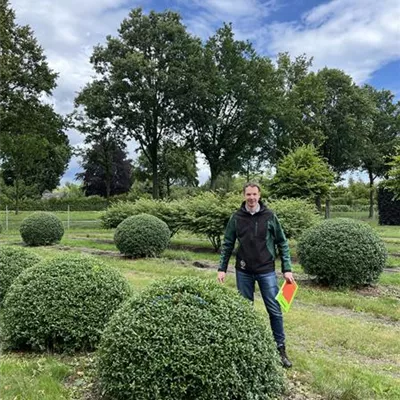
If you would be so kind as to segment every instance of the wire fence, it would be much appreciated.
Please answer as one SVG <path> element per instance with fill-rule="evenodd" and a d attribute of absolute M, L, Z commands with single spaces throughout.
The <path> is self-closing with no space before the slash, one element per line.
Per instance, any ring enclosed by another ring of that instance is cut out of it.
<path fill-rule="evenodd" d="M 62 222 L 66 230 L 77 229 L 97 229 L 101 228 L 101 223 L 100 216 L 104 213 L 97 211 L 72 211 L 68 205 L 67 211 L 53 211 L 52 213 L 58 216 Z M 10 210 L 6 207 L 4 210 L 0 210 L 0 223 L 4 231 L 9 231 L 18 230 L 22 222 L 26 217 L 35 211 L 21 211 L 16 215 L 14 210 Z"/>

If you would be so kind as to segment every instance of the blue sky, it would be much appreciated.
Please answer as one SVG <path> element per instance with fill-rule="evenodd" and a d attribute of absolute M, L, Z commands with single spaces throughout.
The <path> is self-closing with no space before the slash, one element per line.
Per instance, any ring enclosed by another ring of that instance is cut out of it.
<path fill-rule="evenodd" d="M 89 60 L 94 45 L 104 42 L 106 34 L 115 35 L 122 20 L 127 16 L 130 9 L 140 6 L 146 11 L 171 9 L 180 13 L 189 31 L 205 40 L 224 22 L 232 22 L 237 39 L 249 39 L 260 54 L 274 58 L 277 53 L 287 51 L 293 56 L 305 53 L 314 59 L 314 70 L 326 67 L 339 68 L 351 75 L 357 84 L 369 83 L 376 87 L 390 89 L 400 100 L 400 0 L 207 0 L 147 0 L 143 1 L 123 0 L 17 0 L 11 0 L 10 4 L 17 14 L 17 23 L 30 25 L 47 56 L 50 66 L 59 73 L 58 86 L 51 99 L 57 112 L 64 114 L 72 112 L 74 96 L 90 79 L 93 74 Z M 73 158 L 61 182 L 72 181 L 79 168 L 78 160 Z M 83 139 L 77 131 L 68 131 L 71 145 L 79 145 Z M 208 176 L 208 168 L 199 160 L 199 178 L 202 183 Z M 132 155 L 135 144 L 130 142 L 129 148 Z"/>

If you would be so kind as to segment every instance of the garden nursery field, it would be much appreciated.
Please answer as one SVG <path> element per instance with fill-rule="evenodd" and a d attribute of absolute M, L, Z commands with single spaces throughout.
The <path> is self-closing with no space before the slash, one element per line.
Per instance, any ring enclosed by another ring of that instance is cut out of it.
<path fill-rule="evenodd" d="M 376 221 L 368 222 L 384 241 L 389 254 L 385 268 L 377 284 L 359 289 L 331 289 L 316 284 L 304 272 L 298 262 L 296 240 L 290 239 L 291 252 L 295 276 L 299 286 L 292 308 L 284 316 L 287 338 L 287 350 L 294 367 L 286 371 L 286 392 L 278 399 L 400 399 L 400 226 L 378 226 Z M 216 280 L 216 271 L 219 257 L 205 236 L 179 230 L 172 238 L 169 246 L 159 257 L 133 259 L 121 256 L 114 243 L 114 229 L 102 229 L 98 221 L 100 212 L 73 212 L 67 218 L 66 213 L 56 213 L 64 223 L 65 233 L 60 243 L 49 246 L 26 247 L 23 243 L 18 229 L 22 219 L 32 213 L 22 212 L 18 215 L 10 214 L 6 231 L 3 212 L 0 219 L 4 229 L 0 235 L 0 247 L 7 245 L 17 249 L 23 247 L 46 260 L 69 255 L 90 255 L 117 270 L 127 279 L 134 293 L 142 292 L 155 281 L 167 277 L 194 277 L 204 280 Z M 64 353 L 20 351 L 3 351 L 0 355 L 0 400 L 57 400 L 66 399 L 93 400 L 99 397 L 94 378 L 96 355 L 92 352 Z M 235 278 L 232 257 L 226 284 L 230 291 L 235 292 Z M 256 312 L 266 320 L 267 314 L 258 293 L 255 304 Z"/>

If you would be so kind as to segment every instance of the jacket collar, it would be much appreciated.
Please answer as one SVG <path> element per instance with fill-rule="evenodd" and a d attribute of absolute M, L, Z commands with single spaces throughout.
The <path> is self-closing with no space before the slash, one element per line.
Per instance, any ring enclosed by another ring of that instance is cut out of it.
<path fill-rule="evenodd" d="M 263 202 L 260 199 L 259 204 L 260 208 L 254 215 L 258 214 L 265 211 L 266 209 L 266 208 Z M 246 208 L 246 203 L 244 200 L 241 205 L 241 211 L 245 212 L 247 214 L 251 215 L 251 214 Z"/>

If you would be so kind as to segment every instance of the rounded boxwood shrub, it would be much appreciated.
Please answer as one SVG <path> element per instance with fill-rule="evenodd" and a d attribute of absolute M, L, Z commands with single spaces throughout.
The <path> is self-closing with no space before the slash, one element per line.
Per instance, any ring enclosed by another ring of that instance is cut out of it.
<path fill-rule="evenodd" d="M 60 241 L 64 233 L 64 229 L 62 221 L 55 215 L 51 213 L 42 212 L 38 212 L 32 214 L 24 219 L 20 227 L 20 233 L 23 240 L 28 246 L 38 246 L 54 244 Z"/>
<path fill-rule="evenodd" d="M 25 269 L 34 265 L 38 263 L 41 259 L 40 257 L 22 248 L 17 248 L 5 246 L 6 247 L 0 247 L 0 304 L 1 304 L 7 291 L 9 287 L 18 275 Z"/>
<path fill-rule="evenodd" d="M 49 261 L 45 261 L 23 271 L 9 289 L 4 300 L 4 310 L 2 318 L 3 326 L 3 338 L 8 348 L 17 349 L 49 350 L 57 352 L 81 350 L 90 350 L 96 347 L 105 325 L 113 313 L 127 297 L 130 293 L 130 288 L 125 278 L 118 272 L 92 257 L 76 256 L 64 256 Z"/>
<path fill-rule="evenodd" d="M 343 218 L 338 218 L 325 221 L 305 232 L 298 242 L 297 250 L 300 263 L 303 267 L 305 272 L 316 277 L 320 282 L 331 286 L 346 287 L 353 287 L 370 284 L 377 280 L 384 267 L 387 256 L 387 251 L 383 241 L 369 225 L 360 221 Z"/>
<path fill-rule="evenodd" d="M 264 318 L 255 311 L 251 304 L 237 293 L 214 282 L 186 277 L 157 282 L 140 294 L 128 300 L 113 316 L 104 332 L 98 351 L 97 379 L 105 398 L 116 400 L 138 399 L 145 400 L 193 400 L 270 399 L 281 393 L 283 386 L 283 373 L 272 336 Z"/>
<path fill-rule="evenodd" d="M 170 235 L 170 231 L 166 223 L 154 216 L 146 214 L 142 214 L 129 217 L 119 224 L 115 231 L 114 238 L 115 245 L 121 253 L 127 256 L 136 258 L 141 257 L 155 257 L 162 253 L 165 250 L 169 243 Z"/>

